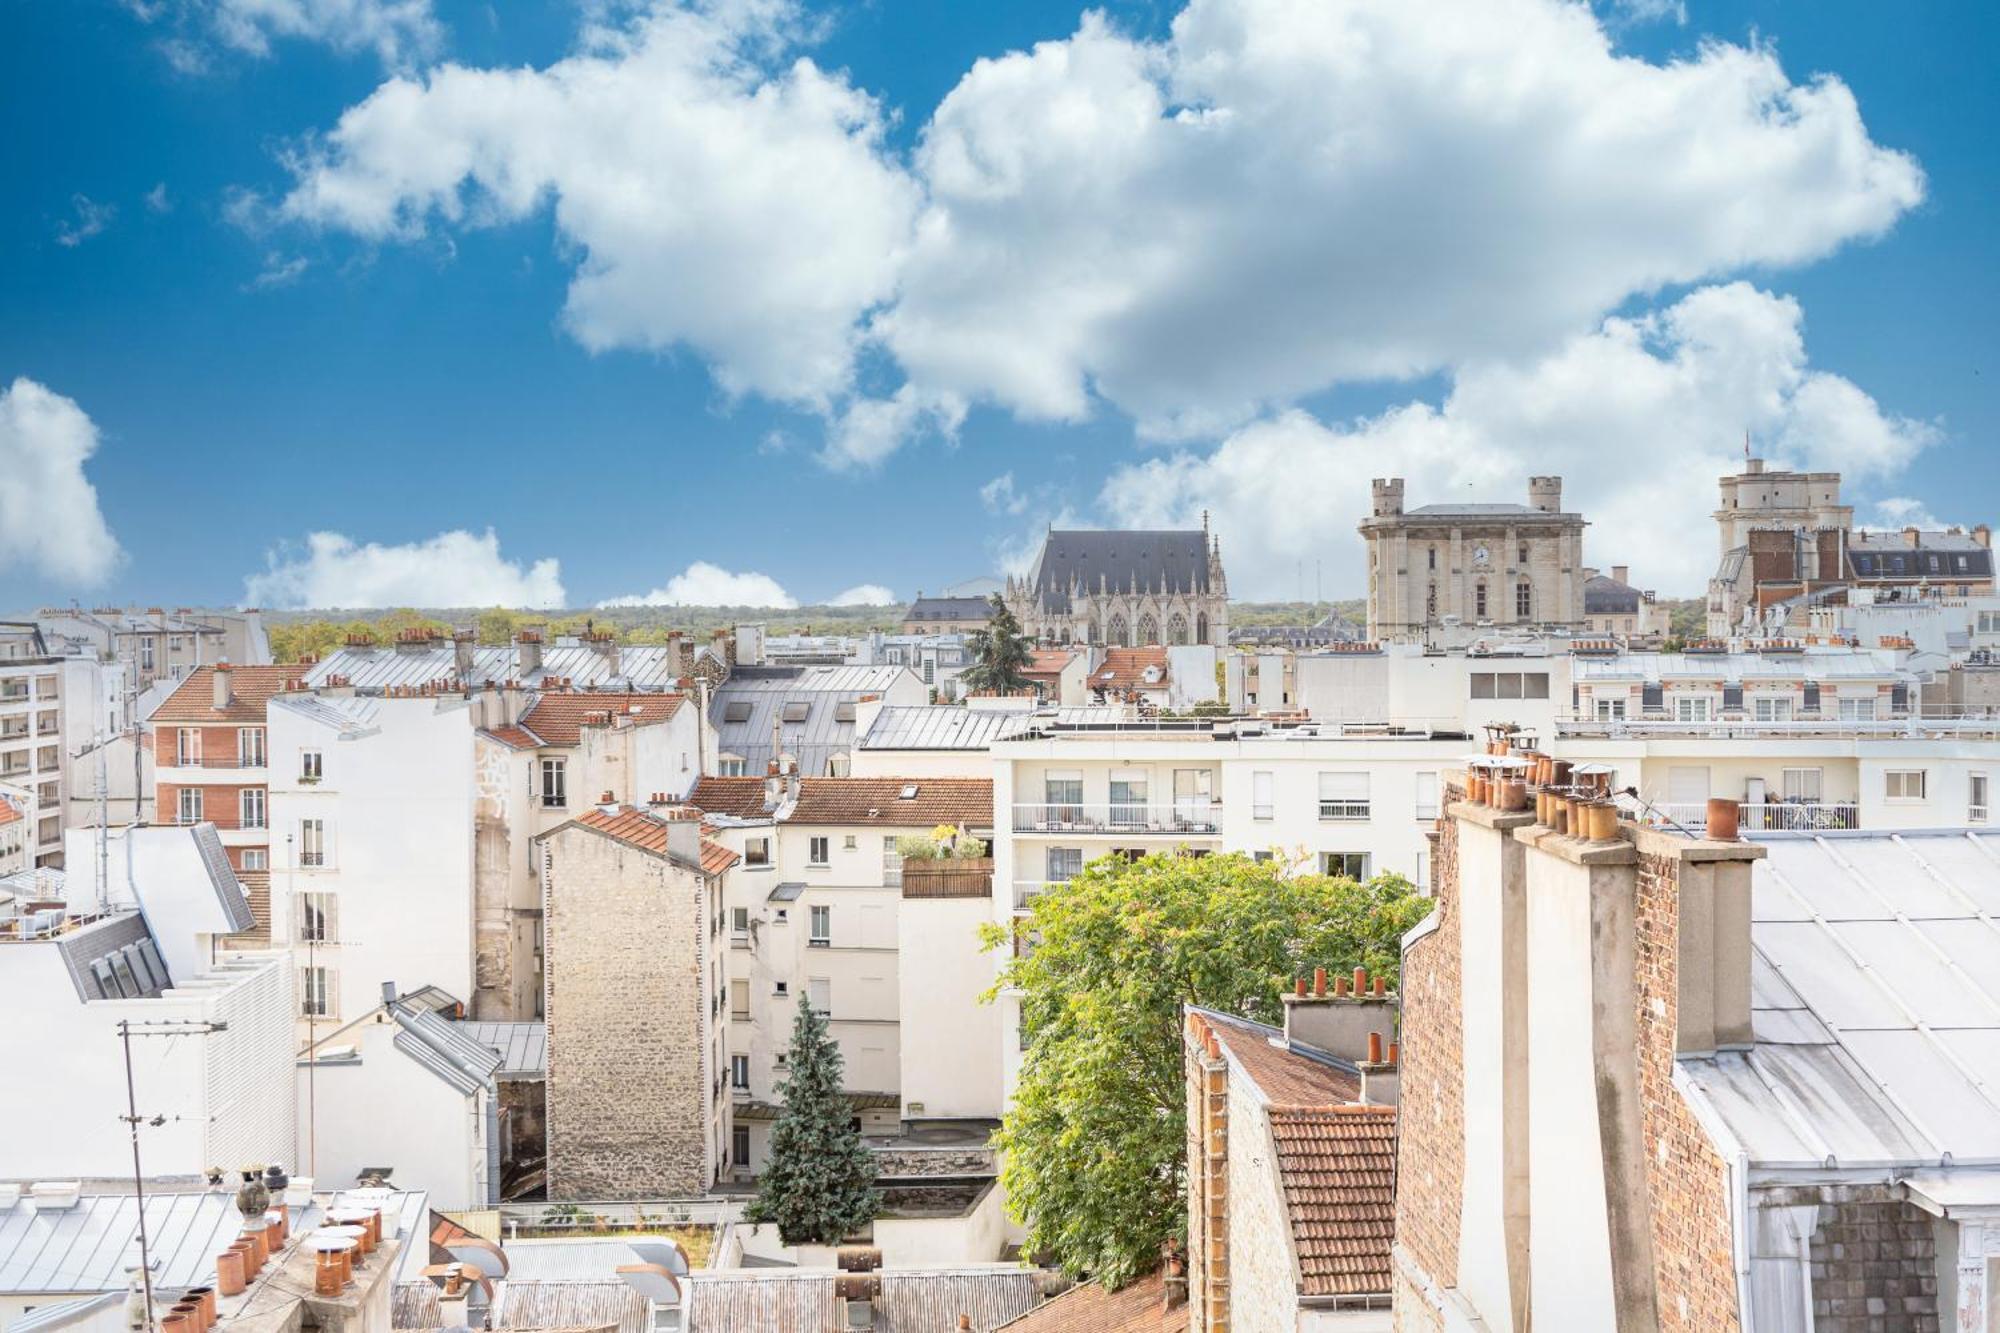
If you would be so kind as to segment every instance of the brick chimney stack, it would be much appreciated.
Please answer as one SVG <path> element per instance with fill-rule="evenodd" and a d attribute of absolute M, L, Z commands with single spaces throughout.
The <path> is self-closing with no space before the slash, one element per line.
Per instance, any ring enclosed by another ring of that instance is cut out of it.
<path fill-rule="evenodd" d="M 453 634 L 454 671 L 461 687 L 470 687 L 475 670 L 476 633 L 471 630 L 459 630 Z"/>
<path fill-rule="evenodd" d="M 1616 582 L 1630 586 L 1630 570 L 1628 565 L 1619 564 L 1611 567 L 1611 578 Z"/>
<path fill-rule="evenodd" d="M 1316 968 L 1310 993 L 1303 993 L 1303 980 L 1293 994 L 1284 996 L 1285 1016 L 1284 1029 L 1287 1042 L 1306 1045 L 1360 1066 L 1369 1058 L 1371 1037 L 1395 1032 L 1400 1003 L 1399 993 L 1388 990 L 1382 977 L 1370 977 L 1364 968 L 1355 968 L 1352 977 L 1338 976 L 1329 984 L 1324 968 Z"/>
<path fill-rule="evenodd" d="M 538 629 L 523 629 L 514 637 L 517 657 L 516 677 L 524 679 L 541 670 L 542 660 L 543 636 Z"/>

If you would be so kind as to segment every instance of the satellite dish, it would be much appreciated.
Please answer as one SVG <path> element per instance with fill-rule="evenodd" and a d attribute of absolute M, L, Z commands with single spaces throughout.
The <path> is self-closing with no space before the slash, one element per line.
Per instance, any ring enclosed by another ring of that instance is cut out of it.
<path fill-rule="evenodd" d="M 647 1240 L 634 1240 L 627 1243 L 641 1263 L 661 1266 L 678 1277 L 687 1277 L 690 1267 L 684 1252 L 677 1242 L 666 1238 Z"/>
<path fill-rule="evenodd" d="M 619 1277 L 643 1297 L 655 1305 L 673 1307 L 679 1305 L 681 1300 L 681 1285 L 675 1275 L 663 1266 L 649 1263 L 619 1266 L 614 1270 Z"/>

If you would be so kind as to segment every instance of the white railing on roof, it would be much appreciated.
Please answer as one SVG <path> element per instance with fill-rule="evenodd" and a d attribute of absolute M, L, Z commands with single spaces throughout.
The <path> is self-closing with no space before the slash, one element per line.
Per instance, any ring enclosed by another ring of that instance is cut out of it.
<path fill-rule="evenodd" d="M 1858 804 L 1854 802 L 1780 802 L 1744 803 L 1740 805 L 1740 830 L 1745 832 L 1853 830 L 1859 828 Z M 1636 815 L 1640 821 L 1670 826 L 1677 825 L 1690 831 L 1706 829 L 1707 804 L 1675 803 L 1650 803 Z"/>
<path fill-rule="evenodd" d="M 1949 717 L 1864 720 L 1825 719 L 1780 721 L 1679 721 L 1662 718 L 1560 719 L 1555 723 L 1557 737 L 1620 738 L 1630 737 L 1751 738 L 1867 738 L 1914 739 L 2000 736 L 2000 717 Z"/>
<path fill-rule="evenodd" d="M 1013 808 L 1013 831 L 1036 833 L 1082 833 L 1211 835 L 1219 832 L 1220 809 L 1211 799 L 1164 805 L 1133 803 L 1098 804 L 1084 803 L 1016 804 Z"/>

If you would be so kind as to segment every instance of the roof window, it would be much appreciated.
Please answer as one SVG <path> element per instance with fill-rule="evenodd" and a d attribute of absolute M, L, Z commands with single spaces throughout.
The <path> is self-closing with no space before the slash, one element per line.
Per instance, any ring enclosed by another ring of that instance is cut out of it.
<path fill-rule="evenodd" d="M 810 706 L 809 701 L 797 700 L 788 700 L 783 705 L 781 716 L 783 723 L 804 723 L 809 718 Z"/>
<path fill-rule="evenodd" d="M 724 704 L 723 721 L 730 723 L 741 723 L 750 721 L 752 709 L 751 703 L 746 700 L 730 700 Z"/>
<path fill-rule="evenodd" d="M 899 793 L 899 800 L 915 800 L 919 791 L 918 784 L 911 783 L 902 786 Z"/>

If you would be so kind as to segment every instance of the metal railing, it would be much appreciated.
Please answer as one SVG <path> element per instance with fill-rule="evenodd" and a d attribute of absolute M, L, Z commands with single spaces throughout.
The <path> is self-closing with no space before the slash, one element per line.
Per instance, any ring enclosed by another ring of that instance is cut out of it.
<path fill-rule="evenodd" d="M 1842 719 L 1831 717 L 1777 721 L 1731 720 L 1677 721 L 1661 715 L 1603 719 L 1559 719 L 1555 724 L 1556 736 L 1610 738 L 1635 737 L 1750 738 L 1911 738 L 2000 737 L 2000 718 L 1970 716 L 1881 719 Z"/>
<path fill-rule="evenodd" d="M 164 769 L 260 769 L 269 767 L 265 756 L 246 757 L 240 756 L 207 757 L 203 756 L 183 756 L 176 754 L 170 762 L 160 765 Z"/>
<path fill-rule="evenodd" d="M 1220 808 L 1211 800 L 1159 805 L 1131 803 L 1104 804 L 1096 803 L 1017 804 L 1013 808 L 1013 832 L 1027 832 L 1195 835 L 1215 835 L 1220 829 Z"/>
<path fill-rule="evenodd" d="M 1745 832 L 1854 830 L 1860 827 L 1857 802 L 1775 801 L 1740 805 L 1740 829 Z M 1677 803 L 1651 803 L 1638 815 L 1642 822 L 1652 818 L 1691 830 L 1705 829 L 1707 816 L 1707 804 Z"/>

